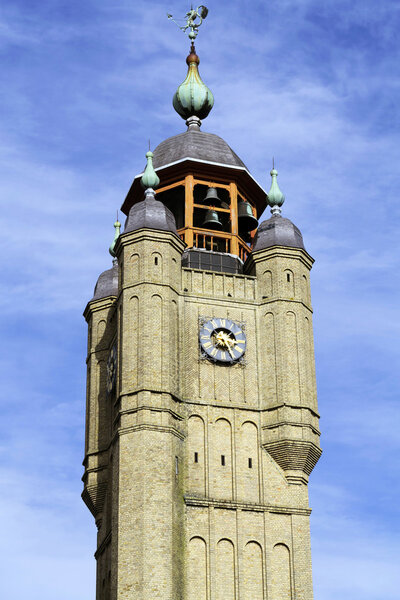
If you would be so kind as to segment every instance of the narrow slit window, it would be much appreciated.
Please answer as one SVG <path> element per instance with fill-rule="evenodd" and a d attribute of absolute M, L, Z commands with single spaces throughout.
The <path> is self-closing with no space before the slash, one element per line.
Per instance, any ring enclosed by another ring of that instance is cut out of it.
<path fill-rule="evenodd" d="M 194 452 L 194 462 L 197 463 L 198 463 L 198 452 Z"/>
<path fill-rule="evenodd" d="M 225 466 L 225 455 L 221 455 L 221 465 L 224 466 Z"/>
<path fill-rule="evenodd" d="M 250 468 L 251 470 L 252 466 L 252 458 L 248 458 L 248 468 Z"/>
<path fill-rule="evenodd" d="M 175 474 L 178 475 L 179 471 L 179 462 L 178 457 L 175 457 Z"/>
<path fill-rule="evenodd" d="M 155 257 L 154 260 L 154 264 L 157 265 L 158 265 L 158 257 Z"/>
<path fill-rule="evenodd" d="M 290 277 L 290 273 L 287 273 L 287 282 L 290 282 L 291 278 Z"/>

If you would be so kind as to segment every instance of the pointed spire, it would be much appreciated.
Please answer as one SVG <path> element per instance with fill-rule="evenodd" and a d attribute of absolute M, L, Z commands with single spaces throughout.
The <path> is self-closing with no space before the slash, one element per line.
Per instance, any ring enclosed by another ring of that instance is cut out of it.
<path fill-rule="evenodd" d="M 146 197 L 150 194 L 154 196 L 154 189 L 160 184 L 160 180 L 155 171 L 153 165 L 152 161 L 153 157 L 153 154 L 150 150 L 146 153 L 147 163 L 145 170 L 141 179 L 141 186 L 145 189 L 145 193 Z"/>
<path fill-rule="evenodd" d="M 117 241 L 120 234 L 121 224 L 118 219 L 118 210 L 117 213 L 117 219 L 115 223 L 114 222 L 115 233 L 113 241 L 110 246 L 109 248 L 109 252 L 114 259 L 116 258 L 115 249 L 114 251 L 115 247 Z"/>
<path fill-rule="evenodd" d="M 213 107 L 214 99 L 212 92 L 203 82 L 198 71 L 198 67 L 200 60 L 196 53 L 193 42 L 192 41 L 190 52 L 186 60 L 188 67 L 187 75 L 184 81 L 178 88 L 173 98 L 173 106 L 176 111 L 183 119 L 188 120 L 187 125 L 192 129 L 200 127 L 200 119 L 206 118 Z M 193 117 L 197 118 L 196 123 L 194 122 Z"/>
<path fill-rule="evenodd" d="M 271 213 L 274 215 L 280 215 L 281 211 L 281 207 L 285 200 L 285 196 L 281 191 L 278 184 L 277 179 L 278 172 L 274 166 L 274 158 L 273 160 L 273 167 L 270 173 L 272 180 L 270 189 L 267 196 L 267 200 L 268 204 L 271 208 Z"/>

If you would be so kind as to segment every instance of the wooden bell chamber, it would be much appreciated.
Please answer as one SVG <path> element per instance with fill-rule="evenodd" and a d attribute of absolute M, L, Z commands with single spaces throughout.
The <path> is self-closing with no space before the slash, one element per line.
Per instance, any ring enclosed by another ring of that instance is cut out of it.
<path fill-rule="evenodd" d="M 266 193 L 245 168 L 214 164 L 188 158 L 156 169 L 160 184 L 156 192 L 156 198 L 165 204 L 175 216 L 178 234 L 188 247 L 233 254 L 245 262 L 251 251 L 257 224 L 266 206 Z M 134 180 L 122 207 L 122 211 L 127 215 L 132 205 L 143 200 L 143 190 L 140 185 L 140 174 Z"/>

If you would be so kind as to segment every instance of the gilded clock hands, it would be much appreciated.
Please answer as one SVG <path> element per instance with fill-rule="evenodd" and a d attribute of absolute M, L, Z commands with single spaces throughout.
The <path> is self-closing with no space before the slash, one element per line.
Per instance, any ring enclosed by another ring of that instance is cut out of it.
<path fill-rule="evenodd" d="M 226 349 L 229 353 L 232 358 L 235 359 L 234 355 L 232 351 L 232 346 L 234 346 L 235 342 L 235 340 L 231 338 L 229 334 L 223 331 L 220 331 L 216 334 L 215 339 L 216 341 L 219 346 Z"/>
<path fill-rule="evenodd" d="M 229 343 L 227 346 L 227 349 L 233 360 L 235 358 L 231 348 L 231 346 Z"/>
<path fill-rule="evenodd" d="M 228 363 L 233 364 L 240 361 L 246 349 L 246 338 L 242 329 L 234 322 L 228 319 L 217 318 L 215 317 L 201 324 L 199 335 L 200 346 L 204 356 L 217 363 Z"/>

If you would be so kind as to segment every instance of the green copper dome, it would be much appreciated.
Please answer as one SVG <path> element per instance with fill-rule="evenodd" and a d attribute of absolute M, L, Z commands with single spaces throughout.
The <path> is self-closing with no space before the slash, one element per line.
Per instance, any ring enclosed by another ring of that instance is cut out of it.
<path fill-rule="evenodd" d="M 186 60 L 188 66 L 188 70 L 186 78 L 183 83 L 179 86 L 173 98 L 173 106 L 176 111 L 184 120 L 194 116 L 200 119 L 205 119 L 213 107 L 214 99 L 212 92 L 202 81 L 198 70 L 198 65 L 200 61 L 195 51 L 194 45 L 192 44 L 190 53 Z"/>
<path fill-rule="evenodd" d="M 120 223 L 118 219 L 118 214 L 117 216 L 117 220 L 114 224 L 115 232 L 114 238 L 109 248 L 109 252 L 114 259 L 116 257 L 115 250 L 115 246 L 120 234 L 121 223 Z"/>
<path fill-rule="evenodd" d="M 274 166 L 270 173 L 272 180 L 270 189 L 267 196 L 267 200 L 268 204 L 272 209 L 273 214 L 277 214 L 281 213 L 280 208 L 283 204 L 285 200 L 285 196 L 281 191 L 278 184 L 277 179 L 278 173 Z"/>
<path fill-rule="evenodd" d="M 146 152 L 147 164 L 145 170 L 141 179 L 141 184 L 144 189 L 148 189 L 149 188 L 154 189 L 160 184 L 160 180 L 155 171 L 153 165 L 152 161 L 153 157 L 153 153 L 150 151 Z"/>

